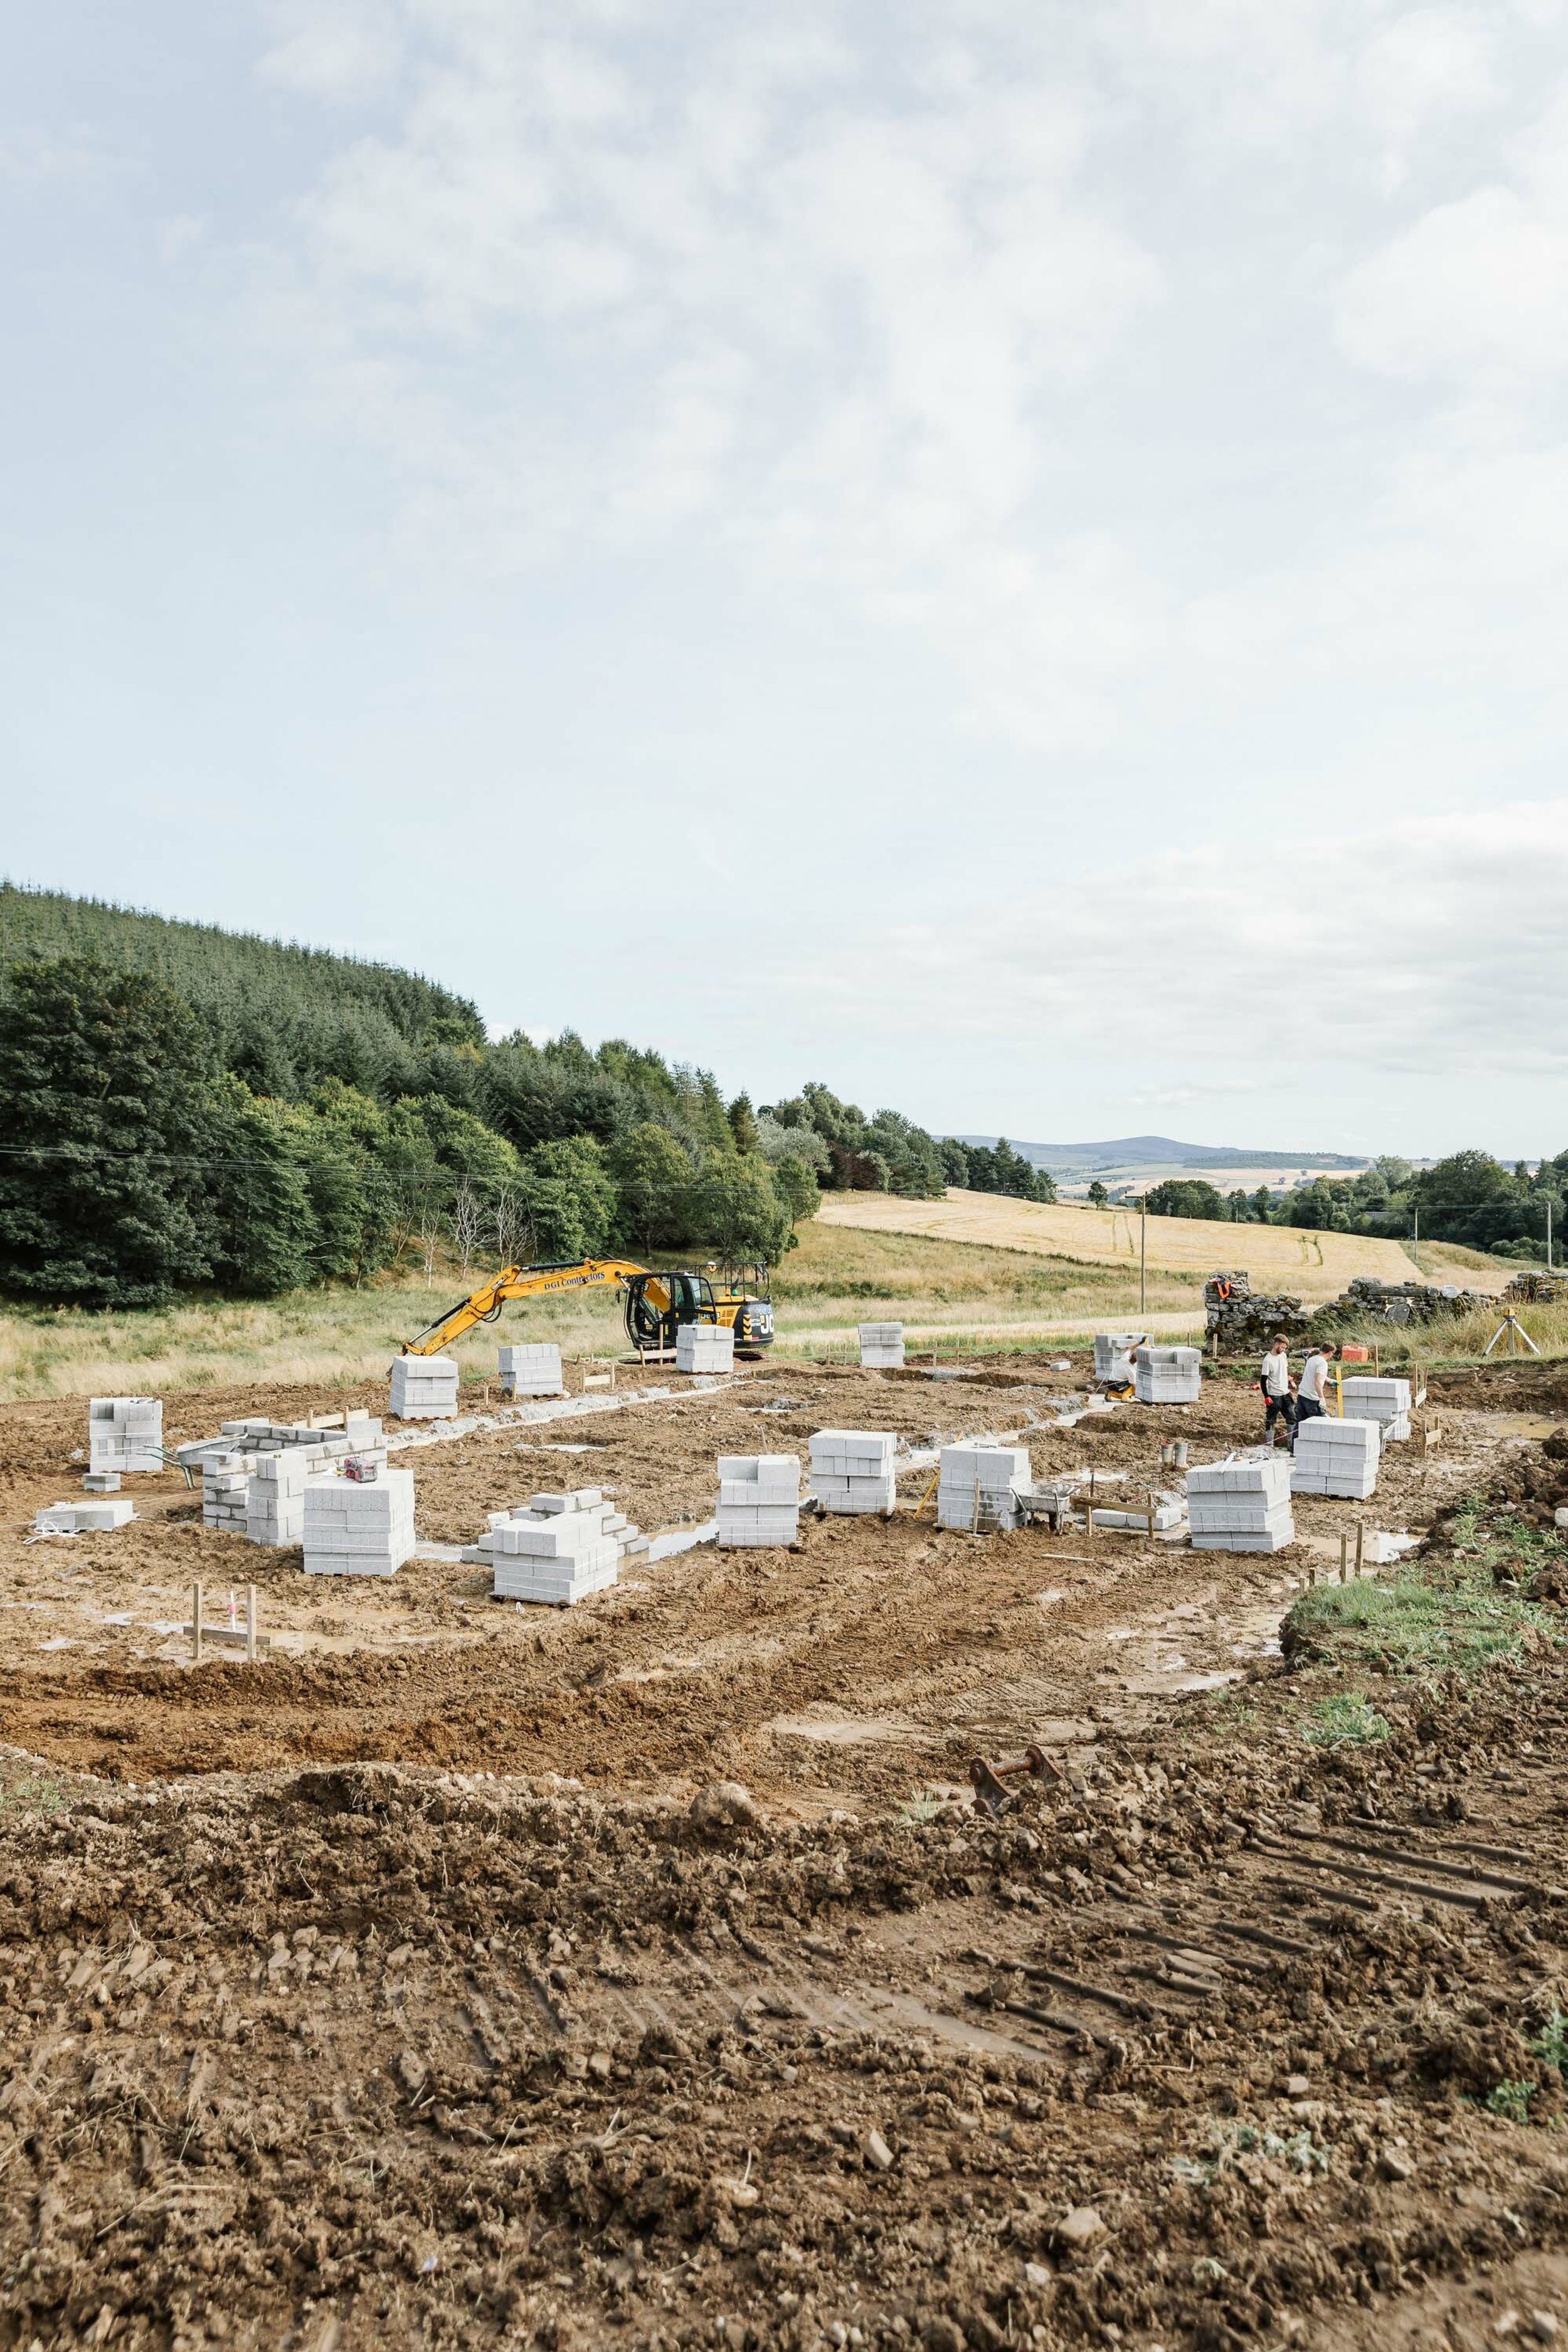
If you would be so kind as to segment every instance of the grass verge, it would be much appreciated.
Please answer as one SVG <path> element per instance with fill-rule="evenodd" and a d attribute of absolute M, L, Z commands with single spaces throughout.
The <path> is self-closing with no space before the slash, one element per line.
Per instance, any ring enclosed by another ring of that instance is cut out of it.
<path fill-rule="evenodd" d="M 1432 1683 L 1454 1674 L 1466 1677 L 1563 1641 L 1559 1620 L 1498 1579 L 1502 1575 L 1521 1585 L 1546 1556 L 1561 1556 L 1561 1544 L 1507 1516 L 1484 1523 L 1479 1501 L 1468 1505 L 1455 1521 L 1453 1553 L 1410 1563 L 1393 1578 L 1312 1587 L 1298 1598 L 1281 1629 L 1283 1654 L 1292 1664 L 1323 1664 Z M 1340 1744 L 1325 1732 L 1321 1744 Z"/>

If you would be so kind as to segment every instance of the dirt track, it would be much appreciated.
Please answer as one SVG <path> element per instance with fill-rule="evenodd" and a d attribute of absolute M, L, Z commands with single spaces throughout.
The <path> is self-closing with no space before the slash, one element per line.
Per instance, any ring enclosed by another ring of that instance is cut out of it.
<path fill-rule="evenodd" d="M 913 1518 L 810 1527 L 798 1554 L 682 1553 L 565 1615 L 493 1609 L 462 1567 L 421 1561 L 364 1600 L 184 1518 L 188 1496 L 114 1538 L 23 1546 L 30 1510 L 61 1493 L 80 1406 L 7 1411 L 0 1592 L 0 1735 L 13 1744 L 0 1894 L 5 2209 L 0 2343 L 478 2344 L 1037 2345 L 1489 2344 L 1508 2309 L 1567 2314 L 1561 2082 L 1519 2039 L 1568 1996 L 1563 1677 L 1549 1654 L 1497 1695 L 1387 1703 L 1392 1740 L 1329 1755 L 1302 1745 L 1300 1705 L 1271 1656 L 1277 1620 L 1311 1564 L 1333 1561 L 1351 1506 L 1302 1505 L 1303 1548 L 1261 1562 L 1109 1536 L 949 1537 Z M 829 1422 L 934 1436 L 1048 1418 L 1069 1377 L 946 1387 L 771 1370 L 720 1397 L 605 1417 L 572 1456 L 476 1437 L 416 1457 L 422 1533 L 451 1541 L 540 1484 L 602 1482 L 645 1527 L 706 1511 L 719 1450 L 783 1450 Z M 1493 1470 L 1538 1453 L 1528 1419 L 1561 1398 L 1481 1382 L 1449 1410 L 1430 1464 L 1395 1454 L 1368 1519 L 1413 1528 Z M 1154 1473 L 1164 1435 L 1205 1451 L 1253 1434 L 1254 1399 L 1217 1382 L 1185 1413 L 1134 1411 L 1028 1436 L 1035 1465 Z M 195 1576 L 263 1584 L 267 1621 L 310 1644 L 287 1662 L 190 1667 L 151 1622 Z M 967 1757 L 1040 1738 L 1065 1771 L 994 1824 L 970 1804 Z M 208 1401 L 192 1433 L 236 1412 L 342 1402 L 290 1393 Z M 1507 2081 L 1523 2084 L 1522 2123 L 1478 2104 Z M 742 1782 L 750 1800 L 697 1799 L 715 1780 Z"/>

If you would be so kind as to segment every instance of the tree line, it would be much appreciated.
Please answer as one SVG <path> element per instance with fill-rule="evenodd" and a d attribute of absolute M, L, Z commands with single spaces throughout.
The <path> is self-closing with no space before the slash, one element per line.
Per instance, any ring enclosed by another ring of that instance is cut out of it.
<path fill-rule="evenodd" d="M 1142 1200 L 1149 1213 L 1401 1239 L 1420 1237 L 1452 1242 L 1496 1255 L 1534 1261 L 1544 1255 L 1549 1220 L 1554 1242 L 1562 1232 L 1564 1196 L 1568 1194 L 1568 1151 L 1542 1157 L 1533 1171 L 1523 1160 L 1510 1168 L 1481 1150 L 1463 1150 L 1420 1170 L 1394 1156 L 1382 1156 L 1366 1170 L 1344 1178 L 1319 1176 L 1279 1195 L 1261 1185 L 1253 1193 L 1238 1188 L 1225 1195 L 1205 1179 L 1169 1179 L 1151 1188 Z"/>

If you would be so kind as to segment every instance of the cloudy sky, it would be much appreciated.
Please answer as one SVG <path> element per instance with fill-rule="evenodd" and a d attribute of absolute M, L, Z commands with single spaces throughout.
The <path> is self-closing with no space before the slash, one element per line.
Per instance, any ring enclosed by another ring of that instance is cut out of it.
<path fill-rule="evenodd" d="M 1568 17 L 1555 0 L 1405 8 L 1374 0 L 967 0 L 737 9 L 701 0 L 242 0 L 66 3 L 14 18 L 0 77 L 0 229 L 5 273 L 0 723 L 10 876 L 411 963 L 475 995 L 494 1028 L 630 1034 L 769 1097 L 812 1076 L 938 1126 L 1058 1140 L 1154 1129 L 1247 1146 L 1554 1150 L 1568 1142 L 1563 914 L 1568 872 Z"/>

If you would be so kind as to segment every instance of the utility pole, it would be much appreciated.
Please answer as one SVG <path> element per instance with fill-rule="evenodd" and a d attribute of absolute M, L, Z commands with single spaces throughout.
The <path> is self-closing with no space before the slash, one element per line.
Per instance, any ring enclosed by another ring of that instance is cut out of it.
<path fill-rule="evenodd" d="M 1548 1193 L 1546 1200 L 1546 1256 L 1547 1269 L 1550 1273 L 1552 1269 L 1552 1215 L 1551 1197 Z"/>
<path fill-rule="evenodd" d="M 1146 1210 L 1141 1199 L 1140 1275 L 1140 1311 L 1141 1317 L 1146 1310 Z"/>

